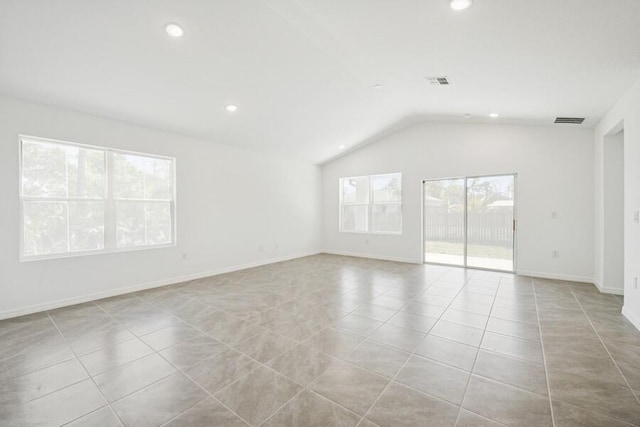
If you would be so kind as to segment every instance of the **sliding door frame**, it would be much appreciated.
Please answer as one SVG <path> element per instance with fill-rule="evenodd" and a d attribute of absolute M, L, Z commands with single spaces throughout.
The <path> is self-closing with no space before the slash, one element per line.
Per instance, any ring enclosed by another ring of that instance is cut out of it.
<path fill-rule="evenodd" d="M 463 268 L 469 268 L 479 270 L 491 271 L 517 274 L 517 241 L 518 219 L 517 215 L 518 205 L 518 173 L 502 173 L 500 174 L 465 176 L 460 176 L 437 178 L 429 178 L 421 180 L 421 243 L 421 254 L 422 264 L 438 265 Z M 503 270 L 479 267 L 468 267 L 467 263 L 468 241 L 468 232 L 467 228 L 468 220 L 468 180 L 478 178 L 501 177 L 512 176 L 514 181 L 513 208 L 513 226 L 512 231 L 513 235 L 512 244 L 512 260 L 513 270 Z M 460 180 L 461 178 L 465 184 L 463 186 L 464 190 L 464 252 L 463 265 L 450 264 L 425 261 L 425 234 L 426 228 L 425 223 L 426 219 L 425 204 L 425 184 L 429 182 L 453 180 Z"/>

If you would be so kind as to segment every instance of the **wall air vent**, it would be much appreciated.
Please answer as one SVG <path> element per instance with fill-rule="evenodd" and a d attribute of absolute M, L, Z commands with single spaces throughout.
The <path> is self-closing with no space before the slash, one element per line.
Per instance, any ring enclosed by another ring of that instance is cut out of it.
<path fill-rule="evenodd" d="M 432 86 L 433 85 L 439 85 L 437 86 L 449 85 L 450 83 L 447 77 L 443 76 L 444 77 L 428 77 L 426 78 Z"/>
<path fill-rule="evenodd" d="M 554 122 L 554 123 L 559 124 L 575 124 L 579 125 L 583 123 L 585 119 L 585 118 L 565 117 L 557 117 Z"/>

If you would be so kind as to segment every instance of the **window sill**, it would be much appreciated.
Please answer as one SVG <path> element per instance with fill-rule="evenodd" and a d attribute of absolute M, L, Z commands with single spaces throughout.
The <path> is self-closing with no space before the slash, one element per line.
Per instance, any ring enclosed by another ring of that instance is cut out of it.
<path fill-rule="evenodd" d="M 167 243 L 169 244 L 149 245 L 127 248 L 89 251 L 75 252 L 69 252 L 52 254 L 31 256 L 20 256 L 19 262 L 29 262 L 46 260 L 70 258 L 74 258 L 87 256 L 115 254 L 148 250 L 163 249 L 177 247 L 177 243 Z"/>
<path fill-rule="evenodd" d="M 382 232 L 362 231 L 351 231 L 339 230 L 339 233 L 352 234 L 358 234 L 379 235 L 401 235 L 404 233 L 400 232 Z"/>

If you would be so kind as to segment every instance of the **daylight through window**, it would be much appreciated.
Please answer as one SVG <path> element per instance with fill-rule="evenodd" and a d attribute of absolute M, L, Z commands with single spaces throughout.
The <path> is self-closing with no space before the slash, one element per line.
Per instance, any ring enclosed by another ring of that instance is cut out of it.
<path fill-rule="evenodd" d="M 174 195 L 175 159 L 29 137 L 22 137 L 20 141 L 21 158 L 22 245 L 21 259 L 45 258 L 85 253 L 96 253 L 173 244 L 175 210 Z"/>
<path fill-rule="evenodd" d="M 402 175 L 398 173 L 386 174 L 345 178 L 340 178 L 340 232 L 361 232 L 398 234 L 402 232 Z"/>

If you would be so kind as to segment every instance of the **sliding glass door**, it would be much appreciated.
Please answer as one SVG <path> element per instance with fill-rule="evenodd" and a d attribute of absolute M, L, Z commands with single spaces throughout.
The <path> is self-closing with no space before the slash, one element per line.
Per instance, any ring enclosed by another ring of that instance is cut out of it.
<path fill-rule="evenodd" d="M 515 195 L 515 175 L 499 175 L 497 176 L 469 177 L 449 179 L 428 180 L 423 182 L 424 212 L 424 262 L 506 271 L 514 271 Z"/>
<path fill-rule="evenodd" d="M 465 266 L 465 182 L 464 178 L 424 181 L 424 202 L 425 262 Z"/>

